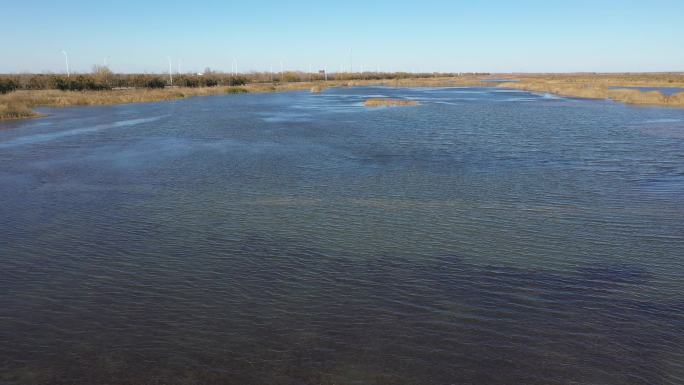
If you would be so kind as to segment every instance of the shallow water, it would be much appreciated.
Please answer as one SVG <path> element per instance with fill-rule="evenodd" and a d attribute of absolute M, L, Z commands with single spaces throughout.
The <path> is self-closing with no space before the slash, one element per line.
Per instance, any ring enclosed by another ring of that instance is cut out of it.
<path fill-rule="evenodd" d="M 682 384 L 684 377 L 684 110 L 634 107 L 611 102 L 554 98 L 512 90 L 469 88 L 429 89 L 356 88 L 329 90 L 322 94 L 296 93 L 202 97 L 173 102 L 50 110 L 48 118 L 0 125 L 0 384 Z M 369 97 L 409 98 L 422 102 L 419 107 L 366 109 L 361 104 Z"/>

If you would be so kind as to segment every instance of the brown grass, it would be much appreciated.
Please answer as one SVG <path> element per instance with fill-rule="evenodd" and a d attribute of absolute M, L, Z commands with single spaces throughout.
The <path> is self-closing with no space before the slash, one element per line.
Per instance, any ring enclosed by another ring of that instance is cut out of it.
<path fill-rule="evenodd" d="M 473 75 L 451 77 L 412 78 L 368 80 L 353 80 L 320 82 L 264 83 L 254 83 L 239 87 L 230 87 L 226 86 L 197 88 L 171 87 L 163 89 L 136 88 L 94 91 L 25 90 L 21 90 L 0 96 L 0 119 L 13 119 L 40 116 L 30 109 L 40 106 L 54 107 L 85 106 L 153 102 L 180 99 L 189 97 L 215 95 L 230 93 L 256 93 L 301 91 L 322 92 L 331 87 L 376 86 L 409 87 L 444 87 L 467 86 L 492 86 L 492 83 L 481 83 L 487 76 Z"/>
<path fill-rule="evenodd" d="M 0 104 L 0 119 L 18 119 L 31 118 L 40 116 L 40 115 L 24 104 L 16 102 L 11 103 Z"/>
<path fill-rule="evenodd" d="M 314 93 L 320 93 L 324 91 L 328 88 L 324 83 L 317 83 L 311 87 L 311 92 Z"/>
<path fill-rule="evenodd" d="M 22 90 L 0 96 L 0 119 L 12 119 L 38 116 L 31 109 L 39 106 L 48 107 L 59 107 L 105 105 L 152 102 L 173 100 L 197 96 L 204 96 L 231 93 L 260 92 L 273 92 L 278 89 L 253 85 L 252 87 L 228 87 L 194 88 L 138 89 L 128 89 L 101 91 L 70 91 L 48 90 Z"/>
<path fill-rule="evenodd" d="M 642 73 L 594 74 L 581 73 L 577 74 L 529 74 L 512 76 L 522 82 L 536 82 L 566 84 L 588 85 L 600 87 L 671 87 L 684 88 L 684 73 Z"/>
<path fill-rule="evenodd" d="M 469 76 L 445 77 L 417 78 L 386 79 L 384 80 L 351 80 L 344 83 L 347 86 L 370 86 L 368 85 L 395 87 L 413 87 L 417 88 L 426 87 L 465 87 L 469 86 L 478 87 L 491 87 L 496 84 L 483 82 L 488 77 L 484 76 L 468 75 Z"/>
<path fill-rule="evenodd" d="M 599 76 L 583 78 L 584 82 L 572 81 L 563 81 L 553 77 L 544 79 L 536 78 L 523 79 L 518 83 L 508 83 L 500 84 L 499 87 L 554 94 L 569 97 L 596 99 L 607 99 L 628 104 L 676 107 L 684 108 L 684 92 L 669 96 L 656 91 L 647 92 L 634 89 L 612 89 L 608 87 L 631 87 L 635 83 L 620 84 L 611 79 L 603 79 Z M 658 81 L 649 83 L 642 79 L 641 87 L 658 87 Z"/>
<path fill-rule="evenodd" d="M 365 107 L 387 107 L 410 106 L 414 106 L 418 105 L 418 102 L 411 100 L 387 99 L 369 99 L 364 103 Z"/>
<path fill-rule="evenodd" d="M 352 80 L 335 80 L 326 82 L 254 83 L 239 87 L 228 86 L 196 88 L 170 87 L 163 89 L 137 88 L 97 91 L 21 90 L 0 96 L 0 119 L 12 119 L 27 118 L 39 116 L 32 109 L 39 106 L 52 107 L 85 106 L 151 102 L 180 99 L 188 97 L 236 93 L 255 93 L 301 91 L 322 92 L 331 87 L 377 86 L 400 87 L 492 87 L 496 86 L 536 92 L 552 93 L 563 96 L 584 98 L 607 99 L 633 104 L 684 107 L 684 93 L 666 96 L 658 92 L 642 92 L 638 90 L 610 89 L 610 87 L 684 87 L 684 74 L 566 74 L 560 75 L 540 74 L 538 75 L 509 75 L 505 76 L 520 82 L 499 84 L 483 82 L 489 76 L 479 75 L 449 76 L 440 77 Z"/>

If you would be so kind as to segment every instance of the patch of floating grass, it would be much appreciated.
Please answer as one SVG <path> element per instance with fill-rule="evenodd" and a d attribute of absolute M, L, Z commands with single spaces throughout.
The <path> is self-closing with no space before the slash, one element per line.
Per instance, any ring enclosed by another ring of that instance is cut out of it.
<path fill-rule="evenodd" d="M 313 93 L 320 93 L 324 91 L 328 88 L 325 84 L 318 83 L 312 86 L 310 91 Z"/>
<path fill-rule="evenodd" d="M 368 99 L 364 104 L 365 107 L 375 108 L 376 107 L 389 107 L 410 106 L 415 106 L 419 104 L 418 102 L 412 100 L 390 99 L 383 99 L 376 98 L 372 99 Z"/>
<path fill-rule="evenodd" d="M 32 118 L 41 116 L 25 104 L 18 102 L 11 102 L 13 103 L 0 104 L 0 119 L 17 119 Z"/>

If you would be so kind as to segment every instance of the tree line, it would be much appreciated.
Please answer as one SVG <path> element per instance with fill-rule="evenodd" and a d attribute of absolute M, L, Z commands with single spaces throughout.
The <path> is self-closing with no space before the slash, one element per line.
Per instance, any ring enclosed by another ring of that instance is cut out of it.
<path fill-rule="evenodd" d="M 115 73 L 105 66 L 94 66 L 91 73 L 68 76 L 59 74 L 22 74 L 0 75 L 0 93 L 4 94 L 16 90 L 52 90 L 75 91 L 92 91 L 128 88 L 143 88 L 158 89 L 173 86 L 194 88 L 198 87 L 239 86 L 249 83 L 260 83 L 297 82 L 331 80 L 341 81 L 358 80 L 384 80 L 416 78 L 425 78 L 441 76 L 454 76 L 458 74 L 430 73 L 414 73 L 398 72 L 392 73 L 376 72 L 323 74 L 325 73 L 310 73 L 291 71 L 281 73 L 263 72 L 253 72 L 246 74 L 235 75 L 230 73 L 214 72 L 207 68 L 203 74 L 174 74 L 170 76 L 166 74 L 125 74 Z"/>

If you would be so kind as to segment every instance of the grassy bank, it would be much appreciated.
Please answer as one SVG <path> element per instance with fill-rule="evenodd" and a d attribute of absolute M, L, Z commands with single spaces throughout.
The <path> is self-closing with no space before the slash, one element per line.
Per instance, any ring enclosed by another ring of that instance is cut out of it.
<path fill-rule="evenodd" d="M 273 92 L 300 89 L 307 89 L 307 86 L 297 83 L 279 86 L 267 85 L 249 85 L 238 87 L 209 87 L 197 88 L 181 87 L 154 89 L 140 88 L 98 91 L 71 91 L 49 90 L 20 90 L 0 96 L 0 119 L 12 119 L 29 118 L 39 116 L 32 108 L 39 107 L 59 107 L 109 105 L 133 103 L 141 103 L 174 100 L 190 97 L 253 92 Z"/>
<path fill-rule="evenodd" d="M 192 95 L 208 94 L 207 90 L 215 89 L 199 89 L 144 89 L 97 91 L 75 91 L 37 90 L 17 91 L 0 96 L 0 119 L 14 119 L 34 117 L 38 115 L 32 109 L 40 106 L 51 107 L 102 105 L 159 101 L 177 99 Z"/>
<path fill-rule="evenodd" d="M 397 76 L 378 79 L 351 79 L 347 80 L 279 82 L 269 82 L 251 83 L 240 86 L 184 87 L 169 87 L 161 88 L 141 87 L 120 89 L 86 90 L 77 91 L 49 89 L 36 90 L 19 88 L 0 95 L 0 119 L 15 119 L 30 118 L 40 116 L 33 109 L 37 107 L 59 107 L 105 105 L 152 102 L 181 99 L 189 97 L 238 93 L 256 93 L 298 91 L 321 92 L 330 87 L 381 86 L 396 87 L 462 87 L 466 86 L 485 87 L 503 87 L 570 97 L 602 99 L 609 99 L 630 104 L 680 107 L 684 107 L 684 93 L 667 96 L 657 92 L 645 92 L 627 89 L 611 89 L 611 87 L 684 87 L 684 74 L 580 74 L 576 75 L 508 75 L 507 78 L 518 81 L 500 84 L 484 82 L 492 77 L 484 75 L 410 77 Z"/>
<path fill-rule="evenodd" d="M 668 96 L 656 91 L 647 92 L 634 89 L 613 89 L 613 87 L 648 87 L 665 88 L 669 87 L 684 88 L 684 75 L 680 74 L 624 74 L 588 75 L 530 75 L 515 77 L 518 82 L 498 84 L 498 87 L 517 89 L 526 91 L 555 94 L 560 96 L 595 99 L 607 99 L 630 104 L 675 107 L 684 108 L 684 92 Z"/>
<path fill-rule="evenodd" d="M 589 85 L 599 87 L 671 87 L 684 88 L 684 73 L 608 73 L 604 74 L 598 73 L 579 73 L 577 74 L 519 74 L 512 77 L 521 82 L 539 82 L 563 84 L 568 84 Z"/>
<path fill-rule="evenodd" d="M 181 99 L 189 97 L 239 93 L 257 93 L 299 91 L 321 92 L 331 87 L 376 86 L 408 87 L 491 86 L 491 84 L 482 83 L 483 76 L 461 76 L 453 77 L 410 78 L 341 80 L 324 82 L 254 83 L 241 86 L 189 87 L 143 88 L 135 88 L 104 90 L 65 91 L 59 90 L 18 90 L 0 95 L 0 119 L 18 119 L 36 117 L 40 115 L 32 110 L 36 107 L 60 107 L 106 105 L 152 102 Z"/>

